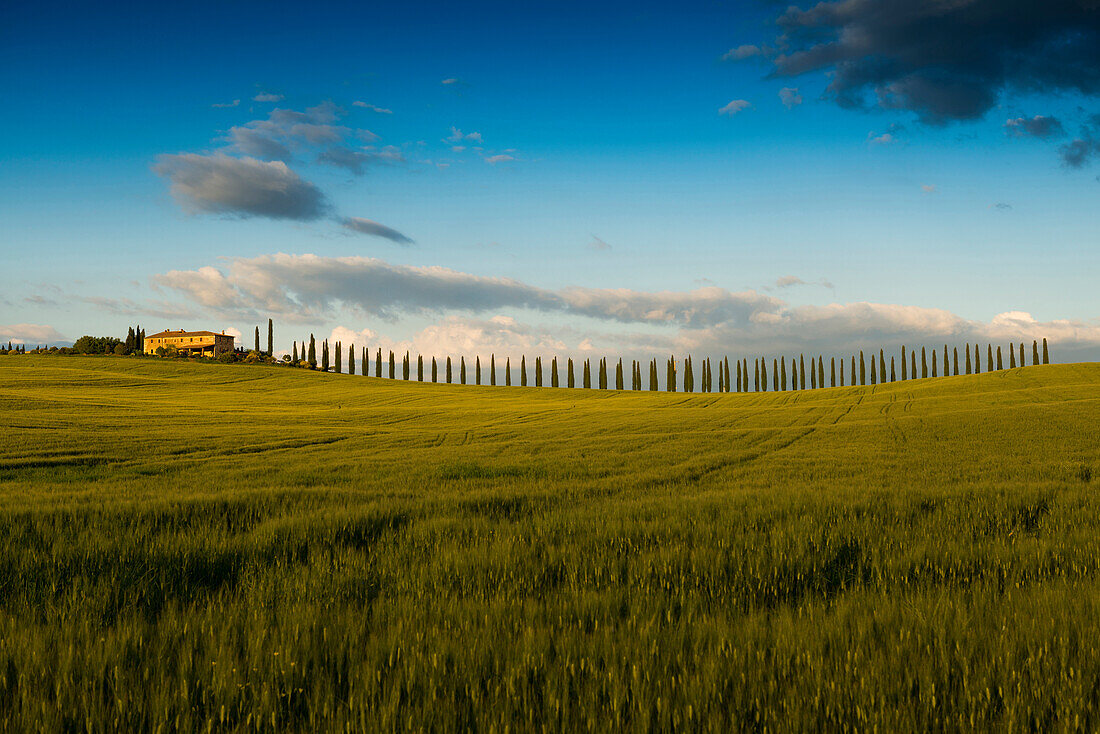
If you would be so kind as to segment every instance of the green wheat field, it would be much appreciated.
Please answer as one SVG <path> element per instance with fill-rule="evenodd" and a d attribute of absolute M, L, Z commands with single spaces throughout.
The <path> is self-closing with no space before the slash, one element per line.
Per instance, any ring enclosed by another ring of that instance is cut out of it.
<path fill-rule="evenodd" d="M 958 731 L 1094 731 L 1100 728 L 1100 370 L 1098 364 L 1053 365 L 882 385 L 767 394 L 698 394 L 431 385 L 254 365 L 202 364 L 171 360 L 27 355 L 0 359 L 0 729 L 4 731 Z"/>

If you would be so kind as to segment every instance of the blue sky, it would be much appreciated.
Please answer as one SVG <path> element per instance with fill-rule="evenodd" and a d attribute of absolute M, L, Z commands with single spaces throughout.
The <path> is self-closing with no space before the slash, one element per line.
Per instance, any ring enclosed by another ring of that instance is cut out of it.
<path fill-rule="evenodd" d="M 1053 338 L 1064 358 L 1100 358 L 1100 240 L 1098 59 L 1072 38 L 1095 39 L 1097 10 L 1055 19 L 1025 47 L 1004 47 L 1015 24 L 1040 21 L 998 16 L 995 3 L 973 0 L 983 13 L 975 53 L 936 68 L 918 67 L 866 84 L 874 49 L 840 48 L 833 64 L 810 63 L 823 35 L 847 27 L 892 38 L 911 29 L 884 26 L 875 10 L 916 0 L 862 0 L 840 20 L 801 15 L 784 21 L 773 3 L 591 4 L 188 4 L 186 8 L 77 4 L 0 9 L 0 88 L 9 104 L 0 121 L 0 338 L 61 343 L 86 333 L 124 333 L 126 326 L 251 329 L 271 315 L 279 326 L 278 348 L 308 332 L 431 352 L 604 353 L 843 351 L 867 345 Z M 915 26 L 908 60 L 949 41 L 971 20 L 946 17 L 930 40 Z M 1074 79 L 1027 60 L 1050 56 L 1052 38 L 1082 72 Z M 259 203 L 249 186 L 287 186 L 304 197 Z M 951 76 L 981 83 L 959 95 Z M 851 89 L 863 94 L 861 109 L 851 107 Z M 348 227 L 350 217 L 376 223 Z"/>

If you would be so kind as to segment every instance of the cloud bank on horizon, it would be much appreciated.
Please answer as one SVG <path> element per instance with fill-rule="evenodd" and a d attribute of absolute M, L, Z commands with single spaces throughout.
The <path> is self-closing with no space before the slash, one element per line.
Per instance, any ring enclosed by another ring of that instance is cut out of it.
<path fill-rule="evenodd" d="M 232 259 L 222 268 L 207 266 L 195 270 L 166 272 L 155 277 L 156 285 L 215 316 L 247 322 L 273 317 L 284 323 L 317 323 L 352 320 L 394 323 L 406 317 L 443 318 L 407 341 L 385 340 L 427 353 L 461 343 L 468 352 L 543 345 L 565 353 L 617 348 L 633 355 L 687 350 L 717 355 L 731 350 L 782 351 L 793 349 L 834 353 L 882 346 L 974 342 L 1006 343 L 1047 337 L 1069 352 L 1100 346 L 1100 324 L 1068 320 L 1040 322 L 1024 311 L 1008 311 L 986 322 L 965 319 L 942 309 L 865 302 L 793 306 L 784 300 L 753 290 L 735 292 L 712 285 L 688 291 L 645 291 L 622 288 L 540 288 L 516 279 L 480 276 L 445 268 L 398 265 L 370 257 L 330 257 L 282 254 Z M 795 276 L 786 276 L 775 283 L 780 288 L 809 284 Z M 561 323 L 535 326 L 516 317 L 552 319 Z M 375 341 L 385 338 L 370 329 Z"/>

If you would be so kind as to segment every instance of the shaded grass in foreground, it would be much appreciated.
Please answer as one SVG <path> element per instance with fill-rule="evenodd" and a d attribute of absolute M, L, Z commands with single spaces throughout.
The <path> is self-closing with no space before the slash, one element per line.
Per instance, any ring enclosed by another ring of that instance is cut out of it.
<path fill-rule="evenodd" d="M 1092 473 L 1099 466 L 1100 366 L 1067 365 L 859 388 L 759 395 L 682 395 L 418 385 L 271 368 L 34 355 L 0 362 L 0 406 L 9 425 L 0 452 L 0 730 L 550 729 L 709 730 L 1094 730 L 1100 726 L 1100 503 Z"/>

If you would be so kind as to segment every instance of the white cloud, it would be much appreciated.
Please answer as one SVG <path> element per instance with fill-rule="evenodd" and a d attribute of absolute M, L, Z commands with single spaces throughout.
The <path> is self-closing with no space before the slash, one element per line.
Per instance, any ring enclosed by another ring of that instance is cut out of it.
<path fill-rule="evenodd" d="M 41 344 L 52 344 L 69 341 L 52 326 L 48 325 L 25 323 L 0 325 L 0 341 L 5 347 L 10 340 L 14 344 L 22 344 L 30 346 Z"/>
<path fill-rule="evenodd" d="M 736 99 L 719 109 L 719 115 L 733 116 L 746 109 L 751 108 L 751 103 L 746 100 L 740 99 Z"/>
<path fill-rule="evenodd" d="M 256 102 L 268 103 L 271 102 L 277 102 L 283 100 L 285 97 L 281 94 L 262 92 L 255 95 L 252 99 Z"/>
<path fill-rule="evenodd" d="M 446 78 L 441 81 L 442 85 L 450 86 L 451 85 L 457 85 L 461 83 L 458 78 Z"/>
<path fill-rule="evenodd" d="M 496 155 L 492 155 L 485 157 L 485 161 L 492 165 L 503 162 L 516 161 L 515 157 L 509 154 L 498 154 Z"/>
<path fill-rule="evenodd" d="M 873 145 L 888 145 L 896 142 L 896 139 L 892 133 L 885 133 L 875 136 L 872 133 L 868 138 L 868 142 Z"/>
<path fill-rule="evenodd" d="M 231 108 L 239 106 L 240 102 L 240 99 L 235 99 L 229 103 L 216 103 L 212 104 L 212 108 Z"/>

